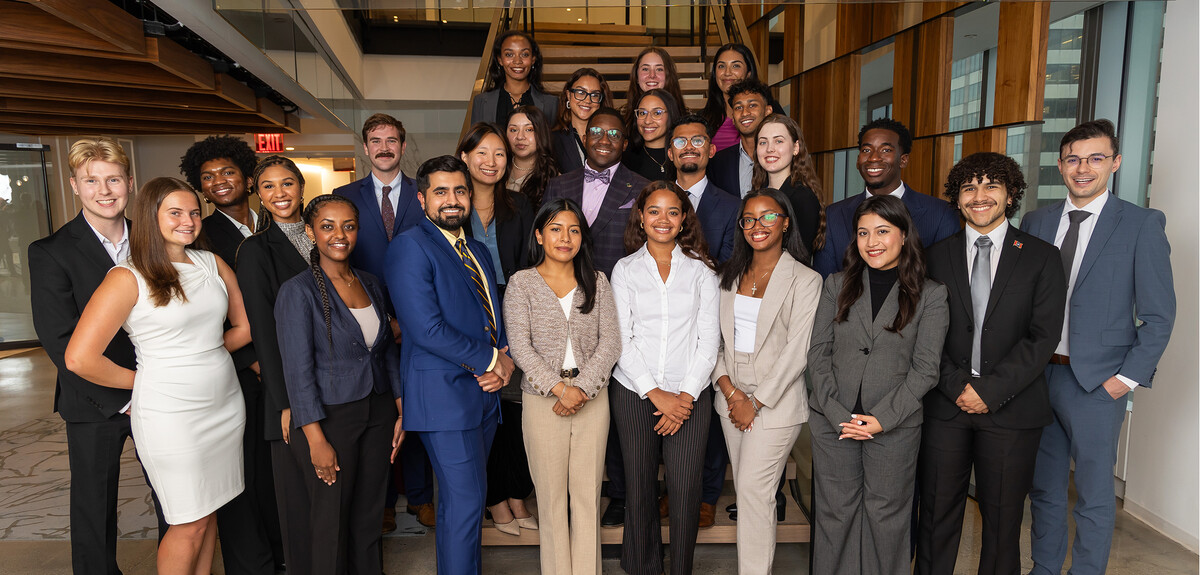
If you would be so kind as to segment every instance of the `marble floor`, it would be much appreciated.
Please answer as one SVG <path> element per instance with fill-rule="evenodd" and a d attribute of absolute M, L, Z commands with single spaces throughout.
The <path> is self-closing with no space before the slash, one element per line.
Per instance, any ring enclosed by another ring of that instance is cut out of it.
<path fill-rule="evenodd" d="M 70 574 L 69 528 L 66 521 L 68 479 L 62 422 L 51 410 L 54 380 L 54 367 L 40 350 L 12 355 L 0 354 L 0 563 L 0 575 Z M 1155 575 L 1200 573 L 1198 556 L 1119 510 L 1109 575 Z M 147 489 L 132 456 L 132 450 L 127 448 L 120 501 L 118 556 L 123 571 L 129 575 L 145 575 L 155 573 L 155 536 Z M 384 538 L 385 572 L 419 575 L 436 573 L 433 533 L 420 527 L 411 517 L 401 513 L 397 532 Z M 536 573 L 539 558 L 536 547 L 484 548 L 484 572 L 489 575 Z M 698 545 L 695 564 L 696 574 L 736 574 L 736 550 L 733 545 Z M 978 556 L 981 524 L 976 506 L 969 503 L 956 574 L 973 573 Z M 780 544 L 777 548 L 774 573 L 808 574 L 808 544 Z M 605 546 L 604 574 L 620 574 L 618 546 Z M 1028 554 L 1028 521 L 1022 546 Z M 213 573 L 224 573 L 218 558 Z M 1023 568 L 1032 567 L 1026 555 Z"/>

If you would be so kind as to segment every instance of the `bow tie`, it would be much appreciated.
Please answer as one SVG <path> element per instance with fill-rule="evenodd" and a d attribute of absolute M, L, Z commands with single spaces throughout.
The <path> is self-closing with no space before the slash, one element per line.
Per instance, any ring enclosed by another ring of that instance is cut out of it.
<path fill-rule="evenodd" d="M 599 172 L 585 167 L 584 174 L 585 183 L 588 183 L 598 181 L 606 185 L 610 185 L 610 174 L 607 170 Z"/>

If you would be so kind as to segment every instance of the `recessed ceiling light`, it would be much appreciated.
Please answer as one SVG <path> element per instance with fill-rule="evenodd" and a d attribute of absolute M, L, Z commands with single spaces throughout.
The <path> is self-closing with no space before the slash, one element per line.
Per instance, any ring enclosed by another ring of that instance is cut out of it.
<path fill-rule="evenodd" d="M 294 151 L 295 149 L 295 147 L 289 146 L 284 148 L 287 151 Z"/>

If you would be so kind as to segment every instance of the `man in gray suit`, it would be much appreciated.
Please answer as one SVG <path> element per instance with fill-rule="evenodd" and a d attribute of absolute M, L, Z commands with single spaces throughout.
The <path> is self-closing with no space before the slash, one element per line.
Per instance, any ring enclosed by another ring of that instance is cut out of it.
<path fill-rule="evenodd" d="M 1074 477 L 1078 500 L 1074 510 L 1077 528 L 1072 553 L 1071 574 L 1103 574 L 1106 569 L 1115 519 L 1114 475 L 1118 438 L 1127 404 L 1124 396 L 1139 385 L 1149 387 L 1172 330 L 1176 308 L 1164 214 L 1159 211 L 1140 207 L 1109 194 L 1108 181 L 1122 163 L 1113 123 L 1103 119 L 1080 124 L 1062 137 L 1058 166 L 1068 190 L 1068 198 L 1026 215 L 1021 229 L 1059 247 L 1069 288 L 1062 338 L 1046 372 L 1054 421 L 1044 429 L 1039 448 L 1031 496 L 1033 574 L 1060 574 L 1068 548 L 1067 493 L 1071 461 L 1075 463 Z"/>

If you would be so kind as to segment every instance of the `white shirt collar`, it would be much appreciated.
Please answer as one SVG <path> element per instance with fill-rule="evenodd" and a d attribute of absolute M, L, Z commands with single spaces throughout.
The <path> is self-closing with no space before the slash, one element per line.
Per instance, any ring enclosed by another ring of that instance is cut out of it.
<path fill-rule="evenodd" d="M 390 186 L 391 188 L 390 192 L 398 193 L 402 182 L 402 172 L 398 172 L 394 179 L 390 182 L 386 183 L 382 182 L 372 171 L 371 176 L 373 186 L 377 199 L 381 199 L 383 186 Z"/>
<path fill-rule="evenodd" d="M 1109 189 L 1106 190 L 1085 206 L 1081 207 L 1076 206 L 1068 196 L 1060 219 L 1065 219 L 1069 218 L 1068 213 L 1073 210 L 1082 210 L 1094 215 L 1098 216 L 1106 204 L 1110 195 Z"/>
<path fill-rule="evenodd" d="M 220 210 L 215 210 L 219 213 L 231 221 L 244 237 L 248 237 L 253 234 L 255 228 L 257 230 L 257 225 L 258 217 L 256 212 L 252 210 L 249 210 L 251 217 L 253 229 L 249 228 L 224 212 Z"/>
<path fill-rule="evenodd" d="M 101 244 L 113 259 L 114 263 L 119 263 L 128 257 L 129 253 L 128 243 L 129 241 L 129 230 L 128 221 L 122 218 L 123 230 L 121 239 L 114 243 L 98 231 L 85 216 L 84 220 L 91 229 Z"/>
<path fill-rule="evenodd" d="M 898 187 L 890 192 L 889 191 L 889 195 L 902 199 L 904 194 L 905 189 L 905 185 L 903 181 L 901 181 Z M 868 198 L 873 195 L 869 190 L 865 190 L 865 197 Z"/>
<path fill-rule="evenodd" d="M 986 234 L 992 242 L 993 250 L 992 254 L 998 254 L 998 249 L 1001 248 L 1007 234 L 1009 224 L 1006 220 L 1005 222 Z M 968 253 L 971 254 L 977 240 L 982 234 L 967 224 L 964 228 L 966 236 L 965 236 Z"/>
<path fill-rule="evenodd" d="M 709 181 L 706 174 L 705 176 L 690 188 L 684 189 L 684 191 L 690 195 L 694 195 L 696 199 L 693 208 L 697 208 L 700 200 L 707 187 Z M 675 184 L 679 185 L 678 179 Z M 681 189 L 682 185 L 680 185 Z"/>

